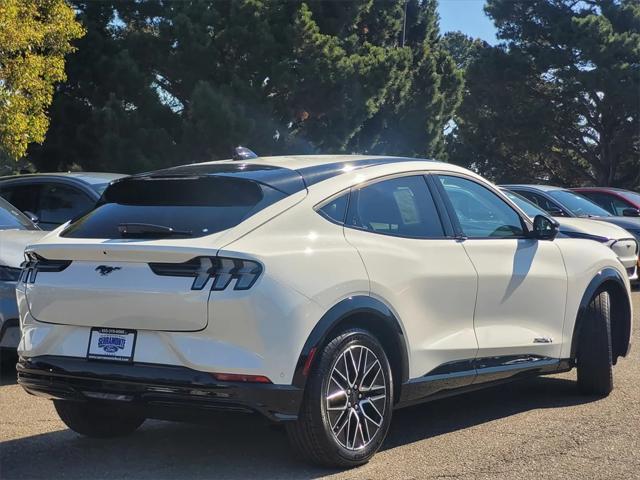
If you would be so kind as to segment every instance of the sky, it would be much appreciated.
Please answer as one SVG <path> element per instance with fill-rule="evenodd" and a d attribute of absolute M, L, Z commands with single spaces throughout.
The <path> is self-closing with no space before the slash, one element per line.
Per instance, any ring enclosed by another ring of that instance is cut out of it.
<path fill-rule="evenodd" d="M 495 34 L 495 28 L 492 21 L 486 16 L 483 10 L 485 0 L 439 0 L 438 11 L 440 15 L 440 29 L 441 33 L 458 30 L 470 36 L 480 38 L 491 44 L 498 43 Z"/>

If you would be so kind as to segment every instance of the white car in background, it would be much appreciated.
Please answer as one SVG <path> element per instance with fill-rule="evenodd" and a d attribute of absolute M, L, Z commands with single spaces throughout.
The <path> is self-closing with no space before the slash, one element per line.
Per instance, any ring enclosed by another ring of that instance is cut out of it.
<path fill-rule="evenodd" d="M 25 261 L 24 252 L 26 246 L 40 239 L 46 232 L 41 231 L 33 222 L 12 205 L 0 198 L 0 349 L 7 350 L 14 353 L 20 338 L 15 288 L 21 271 L 21 264 Z"/>
<path fill-rule="evenodd" d="M 628 352 L 632 317 L 628 274 L 613 251 L 601 243 L 557 236 L 557 223 L 544 215 L 530 218 L 494 186 L 471 172 L 449 164 L 414 159 L 360 156 L 312 156 L 263 158 L 194 164 L 133 176 L 110 184 L 96 209 L 27 248 L 28 263 L 17 287 L 22 332 L 17 380 L 28 392 L 53 399 L 61 419 L 76 432 L 96 438 L 130 434 L 148 418 L 180 418 L 215 410 L 258 413 L 285 425 L 295 449 L 317 464 L 345 467 L 360 465 L 370 459 L 383 443 L 396 408 L 529 376 L 562 372 L 577 367 L 579 388 L 584 394 L 607 395 L 613 387 L 612 365 Z"/>
<path fill-rule="evenodd" d="M 577 238 L 593 240 L 604 244 L 613 250 L 629 275 L 630 280 L 637 281 L 639 277 L 638 266 L 639 245 L 632 234 L 623 228 L 611 223 L 589 218 L 577 217 L 554 217 L 559 224 L 559 233 L 570 238 Z M 516 193 L 501 187 L 502 192 L 532 219 L 538 215 L 549 215 L 529 200 Z"/>

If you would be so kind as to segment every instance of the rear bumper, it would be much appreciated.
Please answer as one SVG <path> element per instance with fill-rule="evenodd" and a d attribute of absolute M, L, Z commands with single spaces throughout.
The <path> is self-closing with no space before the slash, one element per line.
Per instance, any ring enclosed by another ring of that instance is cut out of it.
<path fill-rule="evenodd" d="M 28 393 L 52 399 L 78 401 L 126 402 L 140 408 L 151 418 L 189 418 L 209 411 L 258 412 L 273 421 L 296 420 L 302 397 L 302 390 L 289 385 L 260 384 L 231 382 L 219 382 L 206 372 L 202 372 L 183 367 L 139 363 L 127 364 L 89 360 L 73 357 L 51 356 L 41 356 L 30 358 L 20 358 L 17 365 L 18 382 Z"/>

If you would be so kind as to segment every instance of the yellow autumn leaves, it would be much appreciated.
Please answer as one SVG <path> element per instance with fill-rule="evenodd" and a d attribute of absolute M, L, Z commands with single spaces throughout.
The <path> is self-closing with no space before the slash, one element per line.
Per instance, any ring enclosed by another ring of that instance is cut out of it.
<path fill-rule="evenodd" d="M 0 0 L 0 150 L 10 158 L 19 159 L 25 154 L 28 144 L 32 142 L 40 143 L 44 140 L 49 122 L 46 110 L 51 103 L 56 84 L 67 79 L 64 70 L 65 55 L 75 50 L 71 42 L 83 36 L 85 32 L 82 26 L 76 21 L 74 10 L 63 0 Z"/>

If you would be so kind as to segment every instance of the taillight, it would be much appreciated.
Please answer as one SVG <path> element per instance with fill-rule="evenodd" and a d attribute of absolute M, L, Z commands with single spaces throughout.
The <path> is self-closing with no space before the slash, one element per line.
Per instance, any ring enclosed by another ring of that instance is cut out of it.
<path fill-rule="evenodd" d="M 224 290 L 235 280 L 233 290 L 246 290 L 252 287 L 262 272 L 262 268 L 259 263 L 248 260 L 223 257 L 196 257 L 186 262 L 180 263 L 149 263 L 150 268 L 155 274 L 163 276 L 194 277 L 191 290 L 202 290 L 210 278 L 214 278 L 211 289 L 218 291 Z"/>
<path fill-rule="evenodd" d="M 51 260 L 40 256 L 32 252 L 27 252 L 26 255 L 27 260 L 21 265 L 22 269 L 22 273 L 20 275 L 20 281 L 26 283 L 34 283 L 39 272 L 60 272 L 66 269 L 72 262 L 69 260 Z"/>

